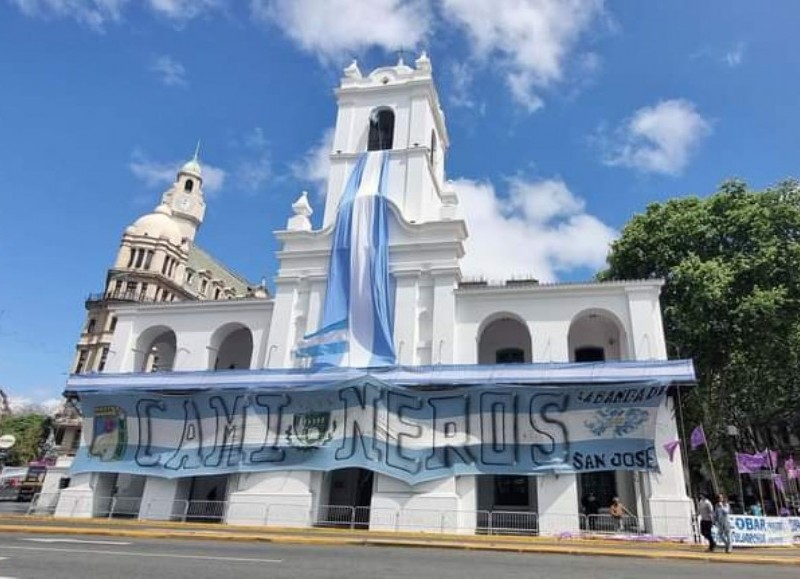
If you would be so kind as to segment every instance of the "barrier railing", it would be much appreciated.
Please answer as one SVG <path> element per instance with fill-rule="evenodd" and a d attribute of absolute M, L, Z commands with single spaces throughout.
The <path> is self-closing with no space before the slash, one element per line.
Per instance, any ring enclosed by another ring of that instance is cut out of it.
<path fill-rule="evenodd" d="M 244 500 L 237 498 L 227 501 L 147 499 L 140 497 L 94 497 L 90 495 L 62 496 L 58 493 L 40 493 L 33 498 L 27 514 L 45 516 L 118 518 L 188 522 L 228 522 L 232 524 L 280 527 L 319 527 L 441 534 L 449 533 L 534 536 L 539 535 L 634 535 L 653 534 L 660 537 L 689 539 L 693 536 L 691 522 L 682 517 L 640 518 L 627 515 L 618 519 L 605 514 L 587 516 L 574 513 L 539 513 L 531 511 L 497 510 L 448 510 L 338 505 L 315 505 L 310 508 L 305 500 L 294 504 L 267 503 L 258 499 Z"/>

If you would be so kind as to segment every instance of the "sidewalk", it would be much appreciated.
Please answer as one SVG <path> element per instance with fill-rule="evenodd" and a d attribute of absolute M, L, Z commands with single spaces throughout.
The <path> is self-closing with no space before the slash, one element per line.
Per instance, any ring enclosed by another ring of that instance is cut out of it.
<path fill-rule="evenodd" d="M 236 527 L 217 524 L 185 523 L 115 519 L 59 519 L 10 515 L 0 515 L 0 532 L 85 535 L 147 538 L 255 541 L 286 544 L 386 546 L 480 550 L 601 556 L 611 556 L 753 564 L 793 565 L 800 566 L 800 547 L 786 547 L 739 549 L 730 554 L 706 552 L 702 545 L 672 543 L 646 543 L 605 539 L 590 539 L 542 537 L 452 535 L 434 535 L 422 533 L 395 533 L 324 528 L 301 529 L 262 527 Z"/>

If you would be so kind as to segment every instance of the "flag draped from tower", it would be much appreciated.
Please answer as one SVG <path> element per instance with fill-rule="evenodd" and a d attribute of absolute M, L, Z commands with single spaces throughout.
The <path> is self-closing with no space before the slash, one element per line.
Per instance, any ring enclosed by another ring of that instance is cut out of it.
<path fill-rule="evenodd" d="M 392 283 L 388 267 L 388 214 L 387 199 L 388 151 L 370 151 L 361 155 L 351 173 L 339 204 L 333 235 L 324 308 L 321 329 L 303 337 L 295 351 L 295 356 L 312 358 L 314 366 L 380 367 L 393 365 L 396 361 L 393 340 L 393 316 Z"/>

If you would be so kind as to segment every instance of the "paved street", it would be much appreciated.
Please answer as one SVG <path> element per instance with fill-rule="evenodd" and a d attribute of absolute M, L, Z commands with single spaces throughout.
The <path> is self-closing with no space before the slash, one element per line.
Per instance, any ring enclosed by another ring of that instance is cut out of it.
<path fill-rule="evenodd" d="M 324 578 L 415 578 L 458 579 L 492 577 L 498 578 L 575 579 L 705 578 L 715 574 L 724 574 L 727 578 L 797 578 L 797 567 L 756 566 L 616 558 L 481 552 L 454 550 L 364 547 L 297 546 L 213 541 L 161 540 L 83 536 L 33 535 L 0 533 L 0 579 L 72 579 L 76 577 L 187 579 L 233 577 L 237 579 Z"/>

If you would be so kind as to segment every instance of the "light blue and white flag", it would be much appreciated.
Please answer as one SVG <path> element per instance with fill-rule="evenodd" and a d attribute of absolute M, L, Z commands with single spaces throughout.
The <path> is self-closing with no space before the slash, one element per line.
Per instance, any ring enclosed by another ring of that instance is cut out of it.
<path fill-rule="evenodd" d="M 394 365 L 396 361 L 393 340 L 393 313 L 392 284 L 388 269 L 388 232 L 386 191 L 388 171 L 388 151 L 370 151 L 360 156 L 349 178 L 339 205 L 333 236 L 324 309 L 321 329 L 304 337 L 295 350 L 296 356 L 313 358 L 314 366 L 376 367 Z"/>

